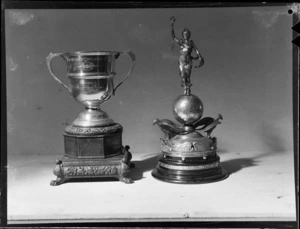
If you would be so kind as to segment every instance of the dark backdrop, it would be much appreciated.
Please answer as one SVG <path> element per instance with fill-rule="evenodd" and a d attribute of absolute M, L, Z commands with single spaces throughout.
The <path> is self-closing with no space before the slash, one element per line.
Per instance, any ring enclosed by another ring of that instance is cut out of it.
<path fill-rule="evenodd" d="M 175 29 L 176 35 L 180 38 L 182 29 L 187 27 L 191 30 L 193 39 L 205 59 L 205 65 L 199 69 L 193 69 L 192 78 L 192 92 L 202 99 L 204 106 L 204 116 L 214 116 L 220 112 L 224 118 L 223 123 L 214 130 L 213 135 L 217 137 L 220 151 L 234 151 L 249 154 L 253 151 L 271 152 L 278 151 L 291 151 L 293 145 L 292 130 L 293 126 L 292 119 L 292 17 L 287 13 L 287 7 L 235 8 L 126 9 L 26 10 L 5 10 L 6 28 L 7 94 L 8 130 L 8 155 L 24 155 L 28 154 L 59 155 L 63 154 L 63 139 L 62 134 L 66 125 L 70 124 L 84 107 L 73 99 L 63 87 L 53 80 L 48 71 L 45 60 L 50 52 L 93 51 L 114 50 L 121 51 L 132 50 L 137 56 L 136 66 L 131 77 L 120 87 L 115 96 L 101 107 L 117 122 L 124 126 L 123 143 L 130 145 L 133 153 L 147 154 L 159 153 L 161 132 L 158 127 L 152 127 L 153 118 L 163 118 L 174 119 L 171 108 L 174 99 L 182 93 L 177 62 L 179 52 L 170 35 L 170 16 L 176 16 Z M 66 65 L 59 57 L 54 63 L 54 70 L 66 82 Z M 117 80 L 128 70 L 129 60 L 124 57 L 117 62 Z"/>

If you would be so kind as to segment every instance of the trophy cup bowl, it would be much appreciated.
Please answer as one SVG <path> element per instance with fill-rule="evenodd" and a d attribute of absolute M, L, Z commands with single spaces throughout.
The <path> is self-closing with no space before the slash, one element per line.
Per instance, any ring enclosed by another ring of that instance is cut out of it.
<path fill-rule="evenodd" d="M 130 51 L 125 52 L 109 51 L 103 51 L 85 52 L 77 51 L 79 52 L 59 53 L 50 53 L 47 59 L 47 65 L 50 73 L 53 78 L 67 89 L 76 101 L 82 104 L 86 107 L 85 111 L 81 112 L 72 124 L 73 126 L 84 127 L 88 127 L 107 126 L 113 124 L 114 122 L 106 113 L 100 109 L 100 105 L 108 100 L 115 92 L 120 85 L 131 75 L 135 62 L 135 55 Z M 131 60 L 130 70 L 120 82 L 114 88 L 115 67 L 115 63 L 119 56 L 124 54 L 129 56 Z M 53 57 L 61 56 L 66 61 L 67 67 L 67 76 L 69 79 L 69 86 L 66 86 L 54 73 L 52 69 L 52 63 Z"/>

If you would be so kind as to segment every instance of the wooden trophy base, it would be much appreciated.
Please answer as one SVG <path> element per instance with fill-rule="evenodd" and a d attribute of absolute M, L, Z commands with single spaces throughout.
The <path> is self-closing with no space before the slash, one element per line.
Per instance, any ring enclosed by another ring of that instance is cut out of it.
<path fill-rule="evenodd" d="M 67 181 L 78 180 L 86 181 L 91 178 L 115 178 L 124 183 L 134 183 L 128 176 L 130 169 L 134 167 L 134 164 L 130 162 L 132 156 L 129 150 L 129 146 L 122 147 L 122 127 L 119 123 L 104 127 L 87 128 L 68 126 L 65 131 L 64 135 L 65 147 L 65 154 L 61 159 L 56 161 L 56 166 L 53 171 L 54 175 L 56 175 L 57 179 L 51 181 L 50 185 L 55 186 L 59 185 Z"/>
<path fill-rule="evenodd" d="M 228 177 L 228 173 L 224 170 L 220 164 L 219 160 L 220 158 L 216 154 L 209 156 L 204 159 L 201 157 L 187 157 L 183 161 L 181 157 L 177 157 L 167 156 L 163 154 L 159 159 L 158 165 L 152 172 L 152 176 L 162 181 L 173 183 L 190 184 L 203 183 L 207 183 L 219 181 L 224 179 Z"/>

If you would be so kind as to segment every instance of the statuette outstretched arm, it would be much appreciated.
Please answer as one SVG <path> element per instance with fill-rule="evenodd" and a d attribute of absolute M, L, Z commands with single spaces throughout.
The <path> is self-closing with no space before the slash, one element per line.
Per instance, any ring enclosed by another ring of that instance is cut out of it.
<path fill-rule="evenodd" d="M 170 21 L 171 19 L 171 36 L 173 40 L 177 43 L 181 42 L 180 41 L 177 37 L 176 39 L 174 28 L 175 17 L 171 17 Z"/>

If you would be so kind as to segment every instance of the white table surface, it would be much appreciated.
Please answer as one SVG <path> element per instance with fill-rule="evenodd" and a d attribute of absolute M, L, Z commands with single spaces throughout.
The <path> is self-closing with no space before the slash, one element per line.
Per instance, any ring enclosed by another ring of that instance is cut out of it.
<path fill-rule="evenodd" d="M 292 221 L 296 220 L 295 186 L 294 177 L 294 164 L 292 152 L 272 152 L 268 153 L 256 152 L 237 153 L 233 152 L 219 153 L 222 165 L 231 174 L 227 179 L 216 183 L 184 185 L 161 182 L 151 176 L 151 172 L 157 163 L 157 153 L 150 155 L 135 154 L 132 152 L 136 168 L 132 170 L 131 177 L 136 181 L 132 184 L 126 184 L 117 181 L 103 182 L 84 182 L 68 183 L 57 186 L 50 186 L 50 181 L 56 178 L 52 173 L 56 161 L 61 155 L 42 156 L 42 155 L 18 157 L 8 154 L 8 184 L 7 189 L 8 223 L 49 222 L 56 220 L 65 221 L 118 221 L 170 221 L 174 220 L 199 221 Z"/>

